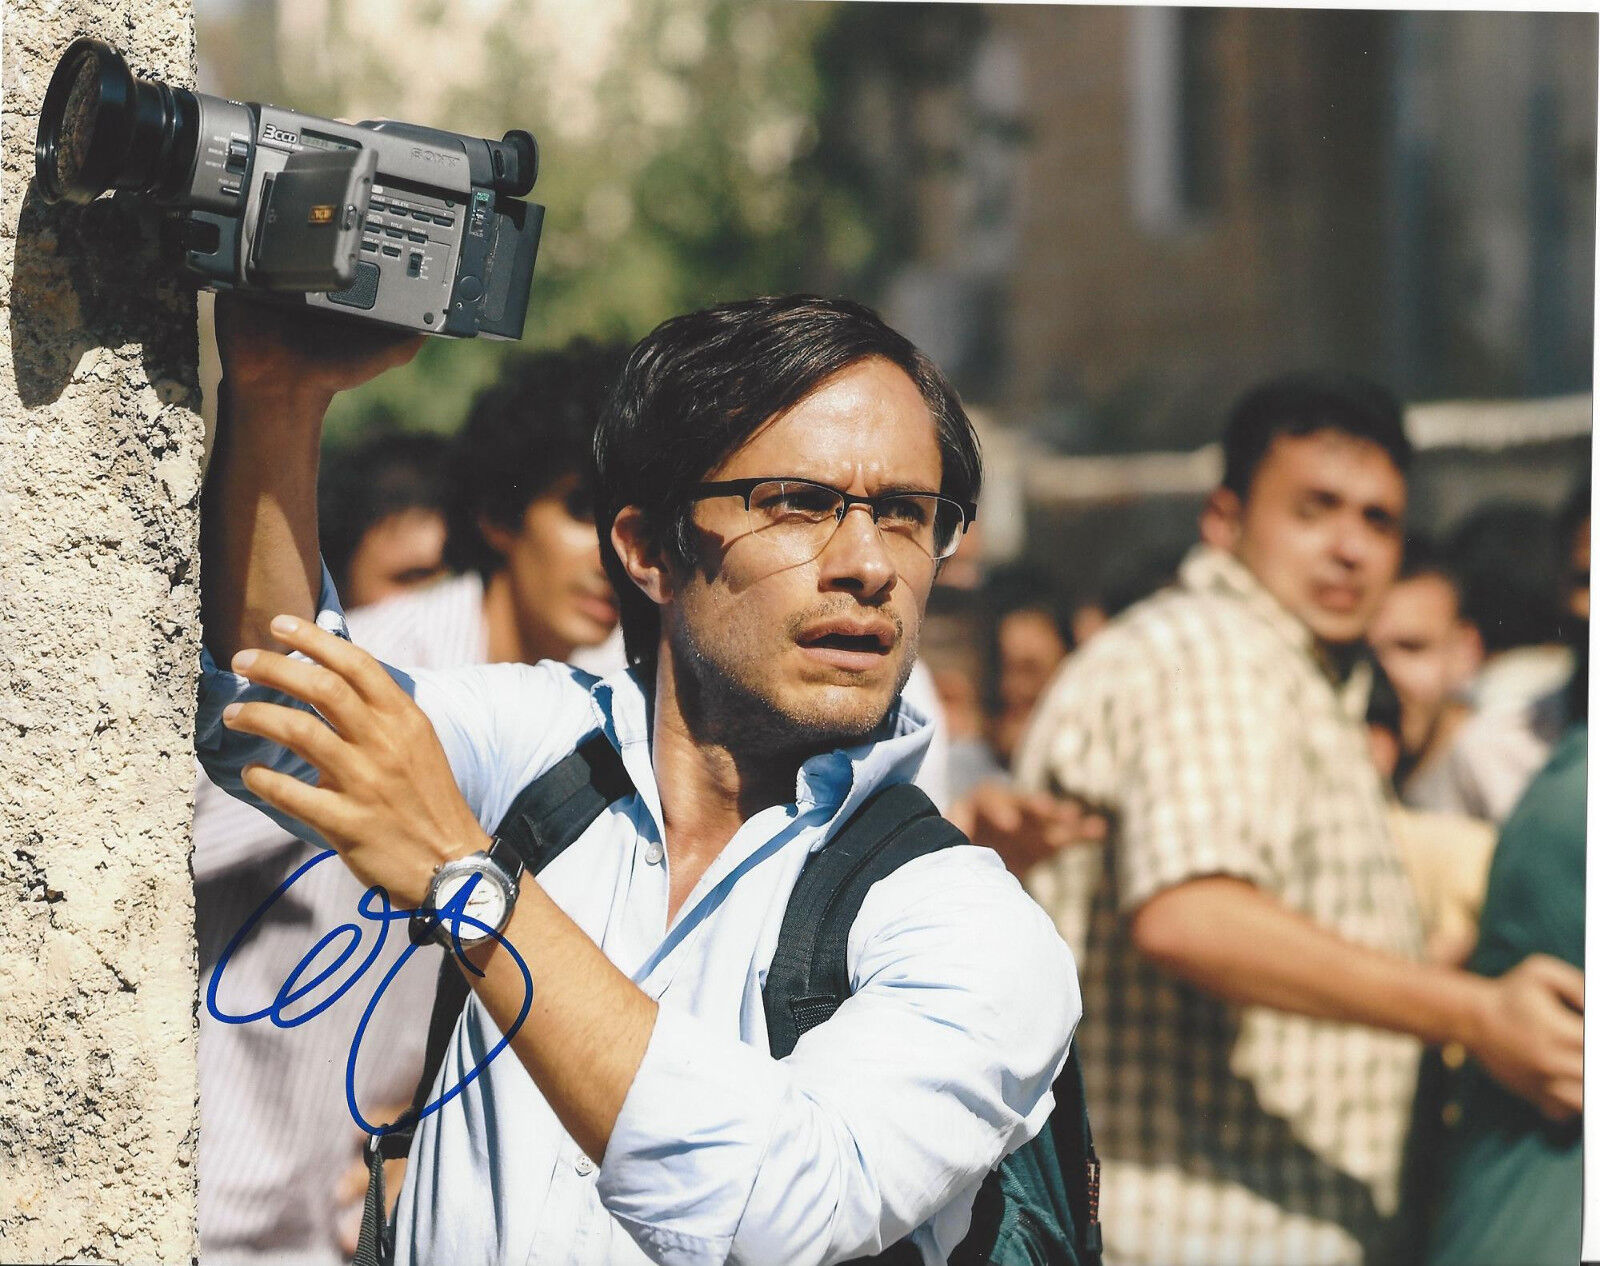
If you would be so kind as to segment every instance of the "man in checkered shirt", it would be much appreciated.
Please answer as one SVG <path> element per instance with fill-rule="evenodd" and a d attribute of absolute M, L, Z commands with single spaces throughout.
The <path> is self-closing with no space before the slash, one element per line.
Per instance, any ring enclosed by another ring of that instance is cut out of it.
<path fill-rule="evenodd" d="M 1356 1263 L 1373 1250 L 1396 1203 L 1400 1149 L 1413 1093 L 1418 1043 L 1458 1042 L 1489 1071 L 1557 1118 L 1580 1108 L 1582 974 L 1539 955 L 1495 981 L 1416 962 L 1420 936 L 1412 896 L 1387 832 L 1383 795 L 1360 726 L 1368 677 L 1359 641 L 1398 568 L 1409 451 L 1396 402 L 1358 379 L 1297 376 L 1259 386 L 1235 407 L 1224 439 L 1226 475 L 1201 516 L 1202 542 L 1184 562 L 1177 585 L 1138 605 L 1070 660 L 1045 694 L 1018 755 L 1020 783 L 1101 809 L 1112 823 L 1106 847 L 1067 849 L 1031 870 L 1028 883 L 1080 957 L 1085 1017 L 1079 1037 L 1104 1173 L 1102 1203 L 1108 1266 L 1228 1266 Z"/>

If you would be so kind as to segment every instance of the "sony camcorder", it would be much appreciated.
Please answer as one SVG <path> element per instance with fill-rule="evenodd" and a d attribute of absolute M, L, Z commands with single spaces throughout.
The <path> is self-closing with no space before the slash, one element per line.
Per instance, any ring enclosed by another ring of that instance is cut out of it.
<path fill-rule="evenodd" d="M 66 48 L 46 92 L 36 139 L 36 182 L 45 200 L 87 203 L 111 188 L 135 192 L 169 209 L 167 238 L 206 287 L 272 291 L 286 299 L 420 333 L 519 339 L 523 329 L 544 207 L 522 200 L 536 182 L 539 152 L 531 133 L 513 129 L 498 142 L 386 120 L 347 124 L 268 105 L 232 101 L 136 78 L 114 47 L 83 37 Z"/>

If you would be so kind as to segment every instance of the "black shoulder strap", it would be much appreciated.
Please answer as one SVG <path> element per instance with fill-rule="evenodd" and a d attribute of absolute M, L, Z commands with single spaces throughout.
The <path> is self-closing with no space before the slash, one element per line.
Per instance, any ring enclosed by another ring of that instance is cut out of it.
<path fill-rule="evenodd" d="M 594 730 L 572 752 L 523 788 L 501 820 L 495 837 L 512 845 L 529 873 L 538 873 L 577 840 L 610 804 L 629 795 L 634 788 L 619 755 L 602 731 Z M 373 1266 L 393 1260 L 384 1214 L 385 1199 L 382 1161 L 407 1156 L 420 1112 L 426 1104 L 470 989 L 465 977 L 447 955 L 441 964 L 428 1033 L 424 1066 L 409 1109 L 395 1130 L 368 1138 L 369 1187 L 354 1266 Z"/>
<path fill-rule="evenodd" d="M 809 858 L 791 894 L 763 991 L 769 1046 L 774 1059 L 789 1055 L 805 1032 L 831 1017 L 851 994 L 847 954 L 850 929 L 870 887 L 914 858 L 966 841 L 960 830 L 943 818 L 925 794 L 913 784 L 895 784 L 874 793 L 827 844 Z M 876 1266 L 919 1266 L 921 1256 L 908 1237 L 870 1260 Z"/>
<path fill-rule="evenodd" d="M 826 845 L 809 858 L 790 896 L 763 992 L 770 1051 L 775 1058 L 786 1058 L 806 1031 L 830 1017 L 851 993 L 846 951 L 851 926 L 869 888 L 911 859 L 966 840 L 958 829 L 940 816 L 926 794 L 912 784 L 895 784 L 873 794 Z"/>

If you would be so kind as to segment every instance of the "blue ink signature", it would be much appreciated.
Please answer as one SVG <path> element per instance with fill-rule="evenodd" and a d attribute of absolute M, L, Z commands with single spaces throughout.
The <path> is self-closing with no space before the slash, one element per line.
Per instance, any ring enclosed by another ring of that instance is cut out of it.
<path fill-rule="evenodd" d="M 314 867 L 339 855 L 324 849 L 298 868 L 247 918 L 222 951 L 213 970 L 206 994 L 206 1008 L 218 1022 L 241 1025 L 268 1019 L 278 1028 L 291 1029 L 314 1019 L 343 997 L 376 961 L 395 921 L 409 921 L 413 911 L 392 909 L 387 891 L 377 886 L 366 890 L 356 908 L 362 919 L 377 925 L 377 934 L 363 961 L 331 994 L 298 1016 L 286 1017 L 285 1011 L 335 975 L 355 954 L 364 936 L 359 923 L 343 923 L 323 936 L 295 965 L 268 1006 L 245 1014 L 231 1014 L 218 1003 L 219 988 L 230 959 L 277 900 Z M 369 1135 L 384 1135 L 427 1117 L 461 1094 L 510 1043 L 530 1013 L 534 985 L 529 968 L 513 946 L 493 929 L 464 912 L 476 876 L 437 913 L 440 921 L 451 929 L 454 954 L 464 969 L 477 976 L 484 974 L 464 955 L 459 938 L 463 926 L 485 933 L 510 956 L 523 977 L 524 994 L 519 1013 L 501 1038 L 460 1080 L 414 1115 L 409 1112 L 393 1123 L 384 1126 L 366 1121 L 355 1099 L 355 1073 L 360 1047 L 369 1023 L 387 988 L 420 946 L 409 944 L 380 981 L 359 1022 L 349 1050 L 345 1078 L 346 1102 L 354 1122 Z M 326 949 L 340 940 L 346 941 L 339 953 L 309 981 L 299 983 Z"/>

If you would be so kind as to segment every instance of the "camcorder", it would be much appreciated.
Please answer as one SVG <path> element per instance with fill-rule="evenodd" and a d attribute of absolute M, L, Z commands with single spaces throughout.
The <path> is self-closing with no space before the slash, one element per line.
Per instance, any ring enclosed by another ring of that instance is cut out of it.
<path fill-rule="evenodd" d="M 536 182 L 539 151 L 531 133 L 512 129 L 499 142 L 388 120 L 347 124 L 269 105 L 238 102 L 136 78 L 116 49 L 97 39 L 79 38 L 60 57 L 44 98 L 36 140 L 35 180 L 46 202 L 88 203 L 110 189 L 129 191 L 166 210 L 162 241 L 207 288 L 264 291 L 284 300 L 430 335 L 519 339 L 522 333 L 545 208 L 523 199 Z"/>

